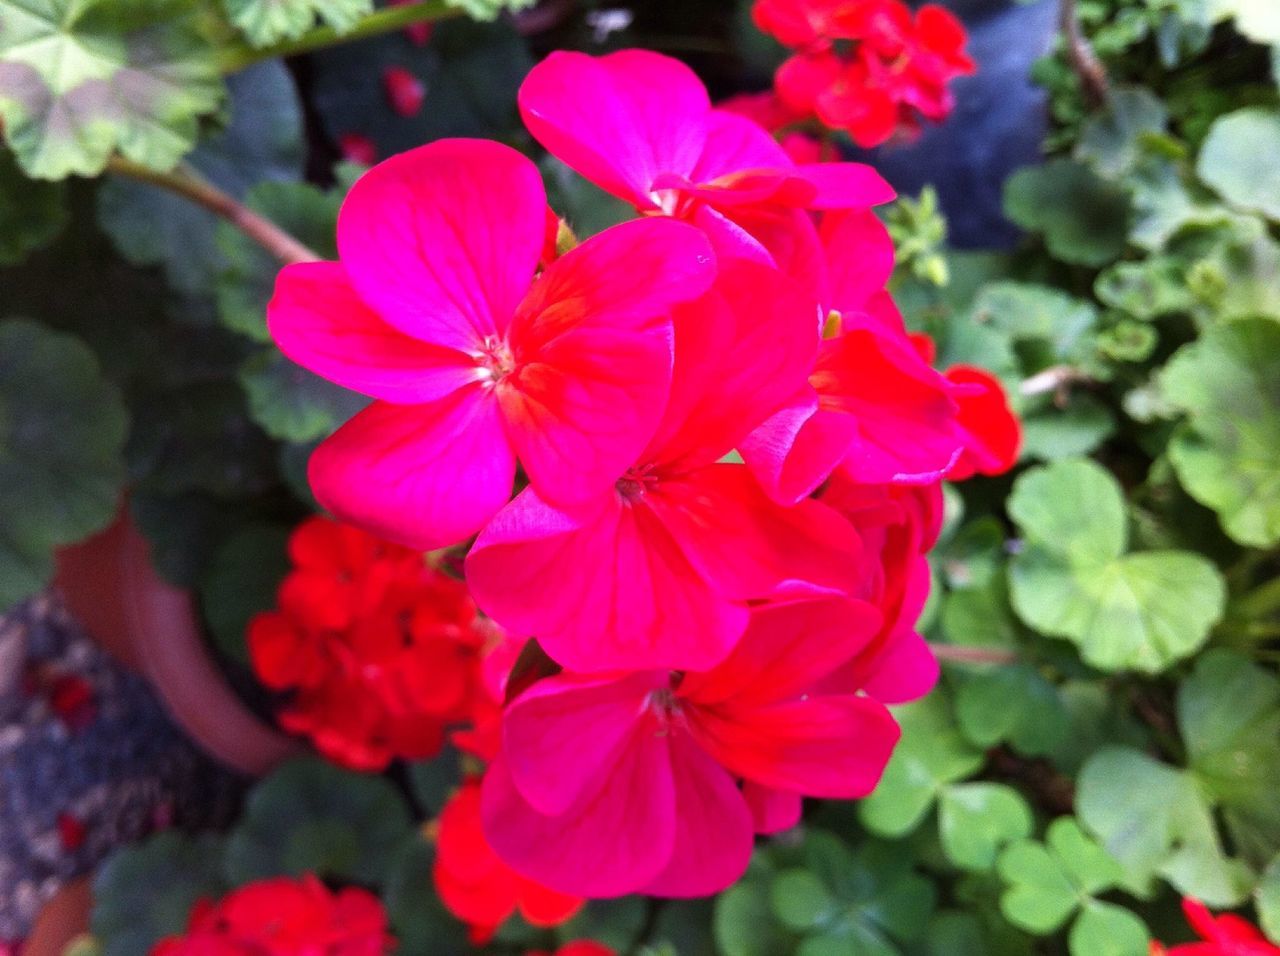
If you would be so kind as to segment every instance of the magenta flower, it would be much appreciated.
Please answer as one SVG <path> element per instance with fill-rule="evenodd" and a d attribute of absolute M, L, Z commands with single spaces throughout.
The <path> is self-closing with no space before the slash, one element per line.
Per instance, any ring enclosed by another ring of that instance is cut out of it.
<path fill-rule="evenodd" d="M 857 539 L 847 521 L 818 501 L 803 501 L 790 508 L 771 502 L 743 464 L 720 460 L 803 384 L 819 341 L 815 304 L 775 270 L 742 260 L 722 266 L 718 282 L 702 300 L 675 309 L 676 357 L 670 400 L 656 434 L 618 482 L 572 513 L 559 509 L 536 488 L 524 491 L 486 527 L 467 558 L 467 579 L 479 606 L 513 632 L 536 634 L 547 653 L 571 671 L 596 672 L 628 668 L 706 669 L 724 659 L 746 627 L 749 601 L 766 597 L 790 580 L 842 591 L 853 589 Z"/>
<path fill-rule="evenodd" d="M 713 280 L 716 263 L 706 239 L 693 227 L 657 218 L 627 222 L 590 239 L 537 274 L 546 235 L 548 205 L 535 164 L 508 147 L 485 141 L 443 140 L 386 160 L 361 177 L 345 200 L 338 222 L 339 262 L 295 264 L 282 271 L 268 313 L 270 332 L 286 355 L 327 379 L 377 399 L 319 447 L 310 461 L 310 480 L 316 496 L 335 516 L 421 550 L 452 545 L 476 533 L 511 497 L 517 458 L 542 499 L 567 507 L 609 490 L 647 442 L 665 406 L 672 369 L 672 305 L 700 296 Z"/>
<path fill-rule="evenodd" d="M 705 895 L 724 889 L 743 873 L 750 857 L 754 831 L 795 822 L 800 794 L 834 799 L 864 796 L 876 786 L 900 731 L 883 705 L 865 695 L 810 693 L 879 629 L 879 614 L 865 602 L 830 596 L 808 601 L 757 608 L 734 654 L 710 672 L 680 676 L 657 670 L 594 678 L 567 674 L 538 682 L 509 705 L 504 721 L 502 754 L 490 767 L 484 782 L 482 808 L 486 837 L 503 858 L 522 874 L 563 892 L 601 898 L 635 892 L 678 897 Z"/>
<path fill-rule="evenodd" d="M 626 50 L 598 58 L 574 52 L 554 52 L 530 72 L 519 92 L 519 104 L 526 126 L 540 143 L 583 176 L 644 212 L 660 212 L 696 223 L 709 234 L 717 250 L 770 262 L 816 291 L 825 286 L 817 235 L 808 210 L 868 207 L 894 199 L 894 190 L 869 166 L 853 163 L 796 164 L 762 127 L 744 116 L 712 108 L 707 91 L 695 73 L 677 60 L 642 50 Z"/>

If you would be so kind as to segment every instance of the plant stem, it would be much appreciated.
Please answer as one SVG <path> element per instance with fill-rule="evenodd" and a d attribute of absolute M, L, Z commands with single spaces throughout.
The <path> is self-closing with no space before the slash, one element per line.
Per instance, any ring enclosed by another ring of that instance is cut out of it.
<path fill-rule="evenodd" d="M 1085 96 L 1091 107 L 1095 108 L 1105 103 L 1109 89 L 1109 79 L 1105 68 L 1081 28 L 1077 14 L 1075 0 L 1060 0 L 1060 18 L 1059 25 L 1071 64 L 1081 82 Z"/>
<path fill-rule="evenodd" d="M 1280 575 L 1255 588 L 1237 599 L 1233 603 L 1233 610 L 1244 617 L 1254 619 L 1262 618 L 1280 609 Z"/>
<path fill-rule="evenodd" d="M 223 73 L 232 73 L 263 60 L 291 56 L 339 44 L 384 34 L 416 23 L 433 21 L 459 15 L 462 11 L 449 5 L 443 0 L 420 0 L 420 2 L 382 8 L 369 13 L 351 28 L 341 32 L 329 26 L 318 27 L 293 40 L 288 40 L 262 49 L 243 44 L 224 47 L 219 52 L 219 64 Z"/>
<path fill-rule="evenodd" d="M 930 649 L 939 660 L 955 662 L 983 664 L 1013 664 L 1019 659 L 1015 651 L 1000 648 L 947 644 L 932 642 L 929 645 Z"/>
<path fill-rule="evenodd" d="M 226 220 L 260 245 L 283 264 L 312 261 L 318 261 L 321 257 L 275 224 L 251 210 L 209 182 L 185 164 L 170 172 L 160 172 L 118 156 L 113 156 L 106 167 L 109 172 L 165 189 L 199 205 Z"/>

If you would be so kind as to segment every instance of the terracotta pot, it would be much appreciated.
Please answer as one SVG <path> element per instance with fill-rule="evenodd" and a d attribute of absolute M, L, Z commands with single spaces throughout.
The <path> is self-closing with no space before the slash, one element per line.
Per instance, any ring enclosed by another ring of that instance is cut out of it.
<path fill-rule="evenodd" d="M 68 944 L 78 936 L 88 931 L 93 901 L 91 878 L 86 876 L 66 884 L 43 907 L 29 936 L 22 947 L 22 956 L 62 956 Z"/>
<path fill-rule="evenodd" d="M 72 612 L 89 634 L 126 666 L 146 677 L 176 722 L 208 754 L 228 767 L 257 777 L 301 750 L 300 744 L 258 719 L 235 694 L 207 649 L 191 594 L 164 581 L 151 563 L 148 544 L 129 517 L 126 507 L 113 525 L 92 538 L 58 552 L 55 584 Z"/>

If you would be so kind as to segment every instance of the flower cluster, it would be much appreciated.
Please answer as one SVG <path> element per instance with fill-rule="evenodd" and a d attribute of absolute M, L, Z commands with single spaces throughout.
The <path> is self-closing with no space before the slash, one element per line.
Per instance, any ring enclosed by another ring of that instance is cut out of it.
<path fill-rule="evenodd" d="M 205 900 L 198 902 L 191 913 L 186 934 L 160 941 L 151 951 L 151 956 L 379 956 L 390 952 L 394 942 L 387 932 L 387 918 L 379 899 L 366 891 L 352 887 L 333 892 L 311 874 L 298 879 L 286 878 L 269 879 L 242 886 L 215 903 Z"/>
<path fill-rule="evenodd" d="M 1201 937 L 1201 941 L 1166 948 L 1162 943 L 1152 941 L 1150 948 L 1150 956 L 1280 956 L 1280 947 L 1269 942 L 1257 928 L 1238 916 L 1226 913 L 1215 918 L 1199 900 L 1188 897 L 1183 900 L 1183 911 L 1190 926 Z"/>
<path fill-rule="evenodd" d="M 319 751 L 337 763 L 357 769 L 382 769 L 393 757 L 424 758 L 438 753 L 450 726 L 470 722 L 477 709 L 491 707 L 482 672 L 483 656 L 504 639 L 500 629 L 480 616 L 464 585 L 428 565 L 420 552 L 376 538 L 365 531 L 322 518 L 312 518 L 298 527 L 288 541 L 293 568 L 279 587 L 277 610 L 257 615 L 251 622 L 247 640 L 257 676 L 270 688 L 292 692 L 278 719 L 286 729 L 309 736 Z"/>
<path fill-rule="evenodd" d="M 937 664 L 913 626 L 929 589 L 925 554 L 938 535 L 942 479 L 1009 468 L 1017 454 L 1017 426 L 995 381 L 931 368 L 926 341 L 912 340 L 885 288 L 894 262 L 891 241 L 871 210 L 894 193 L 871 168 L 851 163 L 797 163 L 753 120 L 711 107 L 705 88 L 680 62 L 630 50 L 600 58 L 556 52 L 531 72 L 519 93 L 521 113 L 535 139 L 588 179 L 632 204 L 641 216 L 576 244 L 549 208 L 536 165 L 507 146 L 476 140 L 443 140 L 381 162 L 355 183 L 338 217 L 339 261 L 293 265 L 281 272 L 268 318 L 283 351 L 313 371 L 376 400 L 315 450 L 309 476 L 318 500 L 341 518 L 420 550 L 471 544 L 464 568 L 475 602 L 509 632 L 533 636 L 506 684 L 489 682 L 490 732 L 476 733 L 471 749 L 490 760 L 482 785 L 459 798 L 480 815 L 484 840 L 519 877 L 571 896 L 704 895 L 724 888 L 744 871 L 755 836 L 793 825 L 804 797 L 853 798 L 874 788 L 899 734 L 885 705 L 928 692 Z M 458 890 L 477 877 L 443 861 Z M 531 906 L 516 878 L 515 905 Z"/>
<path fill-rule="evenodd" d="M 828 127 L 845 130 L 862 147 L 876 146 L 896 135 L 917 135 L 921 118 L 937 122 L 948 116 L 954 104 L 948 85 L 954 78 L 974 72 L 974 64 L 964 51 L 967 37 L 962 25 L 950 12 L 935 4 L 925 4 L 914 13 L 902 0 L 756 0 L 752 13 L 758 27 L 797 52 L 778 69 L 774 84 L 782 105 L 800 116 L 816 116 Z"/>

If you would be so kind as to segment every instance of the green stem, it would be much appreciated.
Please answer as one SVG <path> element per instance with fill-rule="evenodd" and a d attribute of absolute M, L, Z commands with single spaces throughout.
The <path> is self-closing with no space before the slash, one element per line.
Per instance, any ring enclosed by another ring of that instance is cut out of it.
<path fill-rule="evenodd" d="M 340 32 L 329 26 L 318 27 L 297 38 L 263 48 L 256 48 L 243 44 L 224 47 L 219 52 L 219 65 L 223 73 L 232 73 L 263 60 L 292 56 L 335 45 L 384 34 L 421 22 L 435 21 L 458 15 L 462 12 L 442 0 L 420 0 L 420 2 L 378 9 L 364 17 L 350 29 Z"/>
<path fill-rule="evenodd" d="M 259 244 L 283 264 L 312 261 L 318 261 L 321 257 L 274 223 L 251 210 L 206 180 L 190 167 L 183 165 L 170 172 L 159 172 L 116 155 L 108 162 L 107 169 L 111 173 L 153 185 L 174 193 L 206 209 L 229 222 Z"/>
<path fill-rule="evenodd" d="M 1280 609 L 1280 575 L 1255 588 L 1235 601 L 1233 609 L 1236 613 L 1246 618 L 1255 619 L 1264 617 Z"/>
<path fill-rule="evenodd" d="M 930 642 L 929 647 L 938 659 L 944 661 L 979 664 L 1013 664 L 1019 659 L 1015 651 L 1000 648 L 947 644 Z"/>

